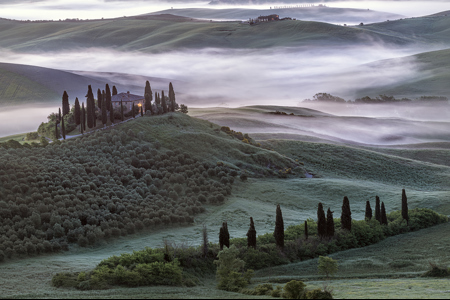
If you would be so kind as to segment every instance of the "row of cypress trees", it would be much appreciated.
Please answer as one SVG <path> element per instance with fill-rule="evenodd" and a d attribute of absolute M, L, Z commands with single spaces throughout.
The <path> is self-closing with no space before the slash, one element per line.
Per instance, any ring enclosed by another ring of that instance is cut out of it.
<path fill-rule="evenodd" d="M 330 208 L 328 208 L 326 217 L 325 215 L 322 203 L 319 203 L 317 213 L 318 219 L 317 223 L 318 229 L 318 236 L 321 238 L 332 238 L 335 234 L 335 228 L 334 224 L 333 213 Z M 278 203 L 276 210 L 276 216 L 275 229 L 273 234 L 275 239 L 276 245 L 280 248 L 284 248 L 284 223 L 280 206 Z M 343 200 L 341 219 L 341 228 L 345 230 L 351 231 L 351 225 L 352 221 L 350 205 L 348 197 L 345 196 Z M 375 219 L 383 225 L 388 225 L 386 214 L 385 206 L 382 201 L 380 205 L 380 198 L 376 195 Z M 227 222 L 223 222 L 222 226 L 219 233 L 219 242 L 220 250 L 223 250 L 224 246 L 229 247 L 230 243 L 230 236 L 228 230 Z M 254 218 L 250 217 L 250 226 L 247 235 L 247 246 L 256 249 L 256 232 L 253 219 Z M 405 189 L 402 189 L 402 218 L 407 221 L 408 226 L 409 225 L 409 221 L 407 199 Z M 370 201 L 367 201 L 366 206 L 365 218 L 367 222 L 372 219 L 372 210 L 370 206 Z M 305 239 L 308 239 L 308 230 L 307 221 L 305 221 Z"/>
<path fill-rule="evenodd" d="M 169 90 L 168 97 L 169 103 L 166 102 L 166 97 L 163 90 L 160 95 L 159 93 L 155 92 L 155 108 L 161 107 L 163 113 L 174 112 L 176 108 L 176 101 L 175 94 L 172 83 L 170 81 L 169 86 Z M 157 112 L 153 110 L 153 104 L 152 106 L 153 97 L 153 93 L 149 81 L 146 82 L 144 93 L 145 103 L 145 112 L 150 111 L 151 115 L 162 112 Z"/>

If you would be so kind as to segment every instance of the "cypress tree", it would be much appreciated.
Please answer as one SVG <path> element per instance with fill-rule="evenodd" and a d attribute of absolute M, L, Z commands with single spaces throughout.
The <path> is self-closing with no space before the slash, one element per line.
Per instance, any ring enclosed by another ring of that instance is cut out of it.
<path fill-rule="evenodd" d="M 274 236 L 276 241 L 276 245 L 281 248 L 284 248 L 284 224 L 281 209 L 279 204 L 278 203 L 276 210 L 276 221 L 275 225 Z"/>
<path fill-rule="evenodd" d="M 163 113 L 167 113 L 168 112 L 167 105 L 165 99 L 164 91 L 162 91 L 161 98 L 161 104 L 163 111 Z"/>
<path fill-rule="evenodd" d="M 225 234 L 224 239 L 224 247 L 225 245 L 228 249 L 230 246 L 230 235 L 228 229 L 227 222 L 223 223 L 225 224 L 224 231 Z"/>
<path fill-rule="evenodd" d="M 86 103 L 87 123 L 87 127 L 90 128 L 94 127 L 94 119 L 95 115 L 93 113 L 94 107 L 94 100 L 91 85 L 88 86 L 88 91 L 86 95 Z"/>
<path fill-rule="evenodd" d="M 61 121 L 61 128 L 62 136 L 65 141 L 66 138 L 66 134 L 64 120 L 64 116 Z"/>
<path fill-rule="evenodd" d="M 63 116 L 64 116 L 70 112 L 69 97 L 66 91 L 64 91 L 62 98 L 62 108 Z"/>
<path fill-rule="evenodd" d="M 159 94 L 156 92 L 155 93 L 155 99 L 156 105 L 161 105 Z"/>
<path fill-rule="evenodd" d="M 365 217 L 366 221 L 370 221 L 372 217 L 372 210 L 370 205 L 370 201 L 367 201 L 366 204 Z"/>
<path fill-rule="evenodd" d="M 351 231 L 351 223 L 352 221 L 351 216 L 351 212 L 350 207 L 349 200 L 346 195 L 343 200 L 342 210 L 341 217 L 341 228 L 347 230 Z"/>
<path fill-rule="evenodd" d="M 121 99 L 121 120 L 123 123 L 124 119 L 124 112 L 123 103 Z"/>
<path fill-rule="evenodd" d="M 110 101 L 110 105 L 109 109 L 110 113 L 110 118 L 111 124 L 114 124 L 114 111 L 112 101 Z"/>
<path fill-rule="evenodd" d="M 247 240 L 248 248 L 252 247 L 252 248 L 256 249 L 256 231 L 254 225 L 253 219 L 254 218 L 250 217 L 250 226 L 248 231 L 246 235 L 247 235 Z"/>
<path fill-rule="evenodd" d="M 111 91 L 109 85 L 110 84 L 106 84 L 105 89 L 105 95 L 104 99 L 106 102 L 106 106 L 108 110 L 109 110 L 111 106 L 110 103 L 111 105 L 111 100 L 112 96 L 111 95 Z"/>
<path fill-rule="evenodd" d="M 318 235 L 321 239 L 322 238 L 327 236 L 327 221 L 323 207 L 322 203 L 319 202 L 318 207 L 317 214 L 318 220 L 317 224 L 318 228 Z"/>
<path fill-rule="evenodd" d="M 135 118 L 135 105 L 133 101 L 132 110 L 132 117 Z"/>
<path fill-rule="evenodd" d="M 219 249 L 222 250 L 223 250 L 224 242 L 224 222 L 220 228 L 219 233 Z"/>
<path fill-rule="evenodd" d="M 81 115 L 80 106 L 78 98 L 76 98 L 75 101 L 74 112 L 75 122 L 77 126 L 81 124 Z"/>
<path fill-rule="evenodd" d="M 141 105 L 140 109 L 141 117 L 145 116 L 144 115 L 143 112 L 143 108 Z"/>
<path fill-rule="evenodd" d="M 333 216 L 333 212 L 328 207 L 327 214 L 327 220 L 326 222 L 327 228 L 326 232 L 328 237 L 333 237 L 335 233 L 335 229 Z"/>
<path fill-rule="evenodd" d="M 223 222 L 221 229 L 220 227 L 219 238 L 219 242 L 220 250 L 223 250 L 223 248 L 225 245 L 228 249 L 230 241 L 229 243 L 230 236 L 228 231 L 227 222 Z"/>
<path fill-rule="evenodd" d="M 113 96 L 118 94 L 116 87 L 117 86 L 113 86 L 112 90 L 112 94 Z"/>
<path fill-rule="evenodd" d="M 375 218 L 380 224 L 381 222 L 381 214 L 380 199 L 377 195 L 376 197 L 376 201 L 375 214 Z"/>
<path fill-rule="evenodd" d="M 106 101 L 102 101 L 102 105 L 101 109 L 102 115 L 102 123 L 104 127 L 107 123 L 108 116 L 107 115 L 107 106 Z"/>
<path fill-rule="evenodd" d="M 170 81 L 169 88 L 169 95 L 170 107 L 170 111 L 174 112 L 175 108 L 175 94 L 172 83 Z"/>
<path fill-rule="evenodd" d="M 381 224 L 383 225 L 387 225 L 388 223 L 386 213 L 384 202 L 382 202 L 381 205 Z"/>
<path fill-rule="evenodd" d="M 102 106 L 103 99 L 103 95 L 100 89 L 98 89 L 97 94 L 97 105 L 100 110 L 101 110 Z"/>
<path fill-rule="evenodd" d="M 59 108 L 58 120 L 58 124 L 61 122 L 62 118 L 61 112 L 61 108 Z"/>
<path fill-rule="evenodd" d="M 402 189 L 402 216 L 404 220 L 406 220 L 408 227 L 409 225 L 409 221 L 408 208 L 407 199 L 405 191 L 405 189 Z"/>
<path fill-rule="evenodd" d="M 149 93 L 145 94 L 145 109 L 146 113 L 148 111 L 150 111 L 152 115 L 153 113 L 153 111 L 151 101 L 151 95 L 153 94 L 147 94 Z"/>
<path fill-rule="evenodd" d="M 58 125 L 59 124 L 55 123 L 55 140 L 58 140 L 59 138 L 59 132 Z"/>
<path fill-rule="evenodd" d="M 84 105 L 84 103 L 82 103 L 81 115 L 80 119 L 81 121 L 81 125 L 82 131 L 80 132 L 86 131 L 86 111 Z"/>
<path fill-rule="evenodd" d="M 307 221 L 304 222 L 305 234 L 305 240 L 309 239 L 308 238 L 308 228 Z"/>

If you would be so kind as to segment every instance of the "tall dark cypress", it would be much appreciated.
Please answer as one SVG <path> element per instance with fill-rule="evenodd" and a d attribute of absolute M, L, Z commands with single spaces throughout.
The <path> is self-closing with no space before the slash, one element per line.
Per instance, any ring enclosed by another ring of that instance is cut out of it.
<path fill-rule="evenodd" d="M 164 91 L 162 91 L 161 98 L 161 104 L 163 111 L 163 113 L 167 113 L 168 112 L 167 105 L 165 99 Z"/>
<path fill-rule="evenodd" d="M 352 220 L 351 215 L 351 211 L 349 201 L 349 200 L 346 195 L 343 200 L 342 210 L 341 217 L 341 228 L 347 230 L 351 231 Z"/>
<path fill-rule="evenodd" d="M 155 102 L 157 106 L 161 105 L 160 98 L 159 99 L 159 95 L 156 91 L 155 93 Z"/>
<path fill-rule="evenodd" d="M 305 234 L 305 240 L 309 239 L 308 238 L 308 228 L 307 221 L 304 222 Z"/>
<path fill-rule="evenodd" d="M 100 89 L 98 87 L 97 94 L 97 105 L 100 110 L 101 110 L 103 99 L 103 95 Z"/>
<path fill-rule="evenodd" d="M 118 93 L 116 87 L 117 86 L 113 86 L 112 91 L 112 96 L 119 94 Z"/>
<path fill-rule="evenodd" d="M 133 101 L 132 110 L 132 117 L 135 118 L 135 105 Z"/>
<path fill-rule="evenodd" d="M 380 224 L 381 222 L 381 214 L 380 199 L 377 195 L 376 197 L 376 201 L 375 214 L 375 218 Z"/>
<path fill-rule="evenodd" d="M 169 95 L 170 107 L 170 111 L 174 112 L 175 110 L 175 94 L 172 83 L 170 81 L 169 88 Z"/>
<path fill-rule="evenodd" d="M 335 228 L 333 216 L 333 212 L 328 207 L 327 214 L 327 219 L 326 223 L 327 227 L 326 233 L 328 237 L 333 237 L 335 233 Z"/>
<path fill-rule="evenodd" d="M 140 109 L 141 117 L 145 116 L 144 115 L 143 111 L 143 107 L 141 105 Z"/>
<path fill-rule="evenodd" d="M 224 247 L 225 245 L 228 249 L 230 246 L 230 234 L 229 234 L 227 222 L 224 222 L 225 225 L 224 230 L 225 235 L 224 238 Z"/>
<path fill-rule="evenodd" d="M 318 235 L 321 239 L 322 238 L 327 236 L 327 221 L 323 207 L 322 203 L 319 202 L 318 207 L 317 214 L 318 220 L 317 224 L 318 228 Z"/>
<path fill-rule="evenodd" d="M 109 104 L 111 104 L 111 100 L 112 96 L 111 95 L 111 91 L 109 85 L 110 84 L 106 84 L 105 89 L 105 95 L 104 100 L 106 101 L 106 105 L 108 112 L 109 110 L 111 105 Z"/>
<path fill-rule="evenodd" d="M 66 91 L 64 91 L 62 98 L 62 110 L 63 116 L 67 115 L 70 112 L 69 97 Z"/>
<path fill-rule="evenodd" d="M 274 234 L 276 245 L 281 248 L 284 248 L 284 224 L 282 214 L 282 212 L 279 204 L 278 203 L 276 210 L 276 220 Z"/>
<path fill-rule="evenodd" d="M 112 101 L 110 101 L 110 108 L 109 106 L 110 116 L 109 114 L 110 118 L 111 124 L 114 124 L 114 111 Z"/>
<path fill-rule="evenodd" d="M 121 121 L 124 121 L 124 109 L 122 99 L 121 102 Z"/>
<path fill-rule="evenodd" d="M 57 140 L 61 137 L 58 136 L 60 136 L 59 133 L 58 125 L 59 124 L 55 123 L 55 140 Z"/>
<path fill-rule="evenodd" d="M 381 224 L 383 225 L 387 225 L 388 223 L 386 213 L 384 202 L 382 202 L 381 205 Z"/>
<path fill-rule="evenodd" d="M 370 205 L 370 201 L 366 201 L 365 218 L 366 221 L 370 221 L 372 218 L 372 210 Z"/>
<path fill-rule="evenodd" d="M 219 249 L 222 250 L 223 250 L 224 242 L 224 222 L 220 228 L 219 233 Z"/>
<path fill-rule="evenodd" d="M 406 220 L 408 226 L 409 224 L 409 219 L 408 208 L 407 199 L 405 191 L 405 189 L 402 189 L 402 216 L 404 220 Z"/>
<path fill-rule="evenodd" d="M 101 114 L 102 112 L 102 124 L 105 126 L 107 123 L 108 118 L 107 111 L 107 106 L 106 101 L 102 101 Z"/>
<path fill-rule="evenodd" d="M 64 116 L 61 121 L 61 128 L 62 136 L 65 141 L 66 138 L 66 134 L 64 120 Z"/>
<path fill-rule="evenodd" d="M 250 226 L 248 231 L 246 235 L 247 235 L 247 243 L 249 248 L 251 247 L 255 249 L 256 249 L 256 232 L 253 219 L 254 218 L 250 217 Z"/>
<path fill-rule="evenodd" d="M 145 103 L 145 112 L 149 111 L 149 109 L 152 115 L 153 113 L 152 107 L 151 103 L 153 95 L 153 94 L 149 81 L 146 81 L 145 89 L 144 93 Z"/>
<path fill-rule="evenodd" d="M 94 100 L 93 96 L 92 89 L 91 85 L 88 86 L 88 91 L 86 95 L 86 101 L 87 127 L 89 128 L 93 128 L 94 126 L 94 120 L 95 116 L 93 112 L 94 110 Z"/>
<path fill-rule="evenodd" d="M 81 127 L 82 129 L 81 133 L 84 133 L 82 132 L 86 131 L 86 112 L 85 107 L 83 102 L 82 104 L 81 115 L 80 119 L 81 123 L 80 129 Z"/>
<path fill-rule="evenodd" d="M 78 98 L 76 98 L 75 101 L 74 109 L 74 113 L 75 123 L 77 126 L 81 124 L 81 115 L 80 106 Z"/>
<path fill-rule="evenodd" d="M 59 124 L 60 123 L 62 119 L 61 108 L 59 108 L 58 120 L 57 123 Z"/>
<path fill-rule="evenodd" d="M 219 238 L 219 242 L 220 250 L 223 250 L 224 245 L 225 246 L 228 248 L 229 248 L 230 242 L 230 236 L 228 231 L 227 222 L 223 222 L 221 229 L 220 227 Z"/>

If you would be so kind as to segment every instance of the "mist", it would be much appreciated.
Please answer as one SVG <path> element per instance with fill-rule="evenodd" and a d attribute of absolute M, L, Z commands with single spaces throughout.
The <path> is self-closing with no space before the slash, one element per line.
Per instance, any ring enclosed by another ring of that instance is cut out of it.
<path fill-rule="evenodd" d="M 138 80 L 157 77 L 165 80 L 158 80 L 159 88 L 163 87 L 162 83 L 166 80 L 166 87 L 171 80 L 177 83 L 175 87 L 178 94 L 178 102 L 193 106 L 221 106 L 234 107 L 261 104 L 295 105 L 319 92 L 324 92 L 353 100 L 355 90 L 367 87 L 381 86 L 388 83 L 404 81 L 418 75 L 419 65 L 411 58 L 403 58 L 399 63 L 388 68 L 377 68 L 367 63 L 384 59 L 402 57 L 416 52 L 371 46 L 366 48 L 333 48 L 299 49 L 281 48 L 266 50 L 230 50 L 216 49 L 190 50 L 158 54 L 132 53 L 101 49 L 87 49 L 70 52 L 60 52 L 40 54 L 20 54 L 5 50 L 0 52 L 1 56 L 0 61 L 30 65 L 63 70 L 69 70 L 85 76 L 92 72 L 126 73 L 140 76 Z M 131 91 L 141 93 L 146 81 L 133 83 L 129 80 L 120 80 L 120 74 L 96 74 L 98 80 L 103 76 L 103 81 L 119 82 L 126 83 L 120 86 Z M 84 100 L 84 91 L 77 95 L 70 95 L 73 100 L 76 96 Z"/>
<path fill-rule="evenodd" d="M 30 132 L 36 132 L 39 126 L 43 122 L 48 122 L 47 117 L 51 112 L 55 112 L 59 109 L 55 106 L 21 106 L 19 107 L 13 107 L 3 108 L 0 112 L 0 119 L 2 120 L 0 128 L 0 137 L 5 136 L 16 134 Z"/>

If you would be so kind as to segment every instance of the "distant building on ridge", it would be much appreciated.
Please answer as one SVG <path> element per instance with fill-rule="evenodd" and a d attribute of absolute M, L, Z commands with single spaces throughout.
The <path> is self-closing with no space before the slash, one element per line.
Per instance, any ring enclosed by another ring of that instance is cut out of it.
<path fill-rule="evenodd" d="M 259 16 L 258 19 L 259 22 L 277 21 L 279 20 L 279 15 L 273 14 L 272 15 L 264 16 Z"/>

